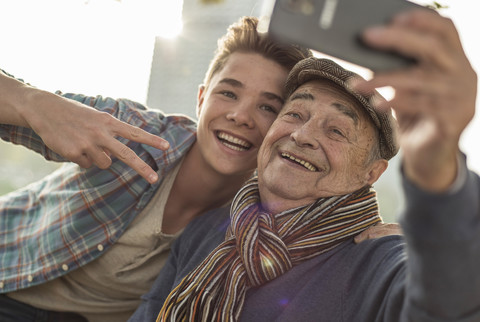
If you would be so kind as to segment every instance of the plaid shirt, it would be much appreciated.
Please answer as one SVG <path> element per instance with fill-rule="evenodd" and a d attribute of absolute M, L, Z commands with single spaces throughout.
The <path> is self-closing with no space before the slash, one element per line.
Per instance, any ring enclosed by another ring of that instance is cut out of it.
<path fill-rule="evenodd" d="M 60 276 L 88 263 L 98 257 L 117 241 L 129 224 L 144 208 L 160 185 L 163 177 L 178 163 L 196 140 L 196 124 L 193 120 L 183 116 L 165 115 L 155 110 L 147 110 L 144 106 L 128 100 L 65 94 L 67 98 L 73 99 L 111 114 L 119 119 L 157 135 L 169 141 L 171 148 L 165 152 L 145 145 L 119 138 L 153 168 L 157 170 L 160 180 L 152 185 L 121 161 L 114 159 L 111 167 L 104 171 L 96 167 L 84 169 L 72 163 L 66 163 L 56 171 L 45 178 L 22 189 L 0 197 L 0 294 L 36 285 Z M 23 145 L 43 155 L 46 159 L 62 162 L 68 161 L 49 149 L 31 129 L 6 125 L 0 125 L 0 136 L 4 140 Z"/>

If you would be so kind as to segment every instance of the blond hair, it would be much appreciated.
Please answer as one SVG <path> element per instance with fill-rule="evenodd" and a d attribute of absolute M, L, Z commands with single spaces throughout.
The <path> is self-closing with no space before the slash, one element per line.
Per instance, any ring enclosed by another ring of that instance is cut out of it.
<path fill-rule="evenodd" d="M 258 18 L 245 16 L 241 18 L 235 23 L 229 26 L 226 34 L 219 39 L 217 49 L 205 76 L 203 84 L 208 87 L 212 77 L 224 67 L 230 55 L 237 52 L 257 53 L 268 59 L 272 60 L 284 67 L 289 71 L 297 62 L 312 55 L 311 51 L 296 45 L 285 44 L 276 42 L 269 38 L 267 34 L 258 32 L 257 27 L 259 22 Z"/>

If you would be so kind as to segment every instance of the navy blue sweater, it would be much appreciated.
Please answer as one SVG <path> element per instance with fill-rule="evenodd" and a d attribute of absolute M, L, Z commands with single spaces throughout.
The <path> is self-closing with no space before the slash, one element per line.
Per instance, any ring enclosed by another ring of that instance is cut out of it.
<path fill-rule="evenodd" d="M 287 273 L 263 286 L 248 290 L 240 321 L 290 321 L 361 322 L 386 321 L 480 321 L 480 180 L 478 176 L 470 172 L 464 186 L 454 194 L 433 195 L 423 192 L 404 180 L 406 208 L 400 219 L 405 236 L 392 236 L 366 241 L 356 245 L 351 239 L 330 251 L 296 266 Z M 229 207 L 215 210 L 198 218 L 190 224 L 174 245 L 168 262 L 154 284 L 151 291 L 143 297 L 143 302 L 130 321 L 154 321 L 170 291 L 223 240 L 229 223 Z"/>

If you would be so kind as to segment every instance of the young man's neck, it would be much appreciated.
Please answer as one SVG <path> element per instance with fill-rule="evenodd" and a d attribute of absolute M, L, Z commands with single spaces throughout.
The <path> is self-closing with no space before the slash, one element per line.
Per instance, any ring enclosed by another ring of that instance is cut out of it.
<path fill-rule="evenodd" d="M 232 199 L 244 183 L 253 174 L 253 170 L 247 173 L 232 175 L 224 175 L 207 166 L 200 166 L 196 157 L 189 158 L 190 154 L 188 154 L 182 164 L 174 184 L 183 193 L 189 193 L 183 195 L 183 200 L 189 202 L 198 206 L 203 205 L 209 210 L 223 205 Z"/>
<path fill-rule="evenodd" d="M 164 233 L 174 233 L 185 227 L 192 219 L 210 210 L 221 207 L 230 202 L 246 180 L 250 177 L 253 172 L 242 175 L 229 176 L 223 175 L 208 167 L 200 165 L 201 161 L 194 157 L 189 153 L 185 158 L 176 177 L 173 185 L 165 208 L 162 229 Z"/>

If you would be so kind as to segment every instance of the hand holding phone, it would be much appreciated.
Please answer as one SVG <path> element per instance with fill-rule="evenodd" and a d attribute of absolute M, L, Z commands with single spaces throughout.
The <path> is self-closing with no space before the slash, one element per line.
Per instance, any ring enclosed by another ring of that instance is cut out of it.
<path fill-rule="evenodd" d="M 413 59 L 405 57 L 393 52 L 381 51 L 371 48 L 364 44 L 360 37 L 361 32 L 369 27 L 388 23 L 393 16 L 400 12 L 424 7 L 406 0 L 276 0 L 270 18 L 268 30 L 269 34 L 279 41 L 294 43 L 350 62 L 370 69 L 374 71 L 390 70 L 407 66 L 414 63 Z"/>

